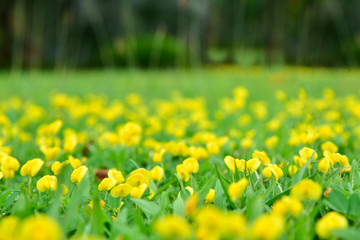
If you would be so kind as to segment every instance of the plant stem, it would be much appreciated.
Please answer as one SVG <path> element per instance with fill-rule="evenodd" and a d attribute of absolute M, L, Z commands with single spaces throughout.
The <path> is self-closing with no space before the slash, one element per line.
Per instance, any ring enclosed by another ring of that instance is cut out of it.
<path fill-rule="evenodd" d="M 29 176 L 29 194 L 28 192 L 29 196 L 29 201 L 31 198 L 31 188 L 32 178 L 33 177 Z"/>

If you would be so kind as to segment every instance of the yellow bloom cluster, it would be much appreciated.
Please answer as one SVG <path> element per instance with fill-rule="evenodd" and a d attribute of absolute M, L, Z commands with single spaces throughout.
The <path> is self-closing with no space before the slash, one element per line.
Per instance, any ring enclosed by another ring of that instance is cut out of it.
<path fill-rule="evenodd" d="M 129 94 L 122 100 L 91 94 L 82 98 L 63 94 L 51 94 L 49 106 L 23 100 L 16 97 L 0 102 L 0 204 L 3 214 L 0 224 L 0 238 L 11 239 L 80 239 L 94 233 L 94 238 L 141 239 L 147 238 L 184 239 L 290 239 L 301 232 L 309 238 L 337 238 L 336 231 L 360 224 L 354 216 L 360 214 L 352 204 L 358 200 L 360 183 L 358 158 L 355 153 L 360 147 L 360 98 L 354 94 L 338 98 L 333 90 L 326 89 L 321 98 L 312 98 L 302 87 L 296 96 L 279 89 L 272 98 L 254 100 L 247 88 L 240 86 L 234 89 L 216 103 L 216 99 L 209 100 L 201 96 L 190 98 L 182 96 L 179 92 L 172 94 L 169 99 L 148 99 L 138 94 Z M 334 194 L 344 194 L 338 198 Z"/>

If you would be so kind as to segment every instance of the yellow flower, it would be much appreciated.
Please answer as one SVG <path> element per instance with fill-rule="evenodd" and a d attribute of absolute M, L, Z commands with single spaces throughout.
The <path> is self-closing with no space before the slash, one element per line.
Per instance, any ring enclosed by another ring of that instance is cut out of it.
<path fill-rule="evenodd" d="M 189 158 L 188 158 L 184 160 L 182 165 L 186 168 L 189 173 L 194 173 L 198 172 L 199 168 L 198 160 L 192 157 L 191 157 Z"/>
<path fill-rule="evenodd" d="M 316 223 L 316 231 L 317 235 L 321 238 L 330 238 L 331 236 L 331 231 L 337 229 L 346 229 L 348 226 L 348 222 L 346 218 L 342 215 L 336 212 L 330 212 L 326 214 Z"/>
<path fill-rule="evenodd" d="M 68 162 L 69 161 L 73 169 L 76 169 L 80 167 L 81 165 L 82 167 L 82 164 L 81 160 L 72 156 L 69 156 Z"/>
<path fill-rule="evenodd" d="M 192 196 L 194 192 L 194 189 L 190 186 L 186 186 L 185 189 L 186 190 L 190 193 L 190 196 Z M 179 192 L 178 195 L 179 198 L 181 195 L 180 193 L 182 192 Z"/>
<path fill-rule="evenodd" d="M 136 174 L 140 174 L 147 178 L 150 182 L 151 178 L 151 174 L 149 170 L 142 168 L 138 168 L 140 169 L 137 169 L 131 172 L 130 175 L 131 176 Z"/>
<path fill-rule="evenodd" d="M 304 166 L 307 162 L 307 159 L 304 159 L 297 155 L 296 154 L 293 158 L 295 164 L 299 165 L 300 167 Z M 307 168 L 311 168 L 311 162 L 310 162 L 307 167 Z"/>
<path fill-rule="evenodd" d="M 185 204 L 186 215 L 188 216 L 192 216 L 195 213 L 197 204 L 199 199 L 198 194 L 194 193 L 196 194 L 191 194 L 191 195 L 187 200 Z"/>
<path fill-rule="evenodd" d="M 14 240 L 18 239 L 17 236 L 19 229 L 20 221 L 18 217 L 12 215 L 8 215 L 10 216 L 3 217 L 0 222 L 0 239 L 3 240 Z"/>
<path fill-rule="evenodd" d="M 227 167 L 234 173 L 235 173 L 235 164 L 238 171 L 240 171 L 244 172 L 245 168 L 245 160 L 234 159 L 234 158 L 230 156 L 226 156 L 224 159 L 224 161 Z"/>
<path fill-rule="evenodd" d="M 324 151 L 328 151 L 334 153 L 338 151 L 338 147 L 333 143 L 330 141 L 328 141 L 324 143 L 321 146 L 321 150 Z"/>
<path fill-rule="evenodd" d="M 317 183 L 310 179 L 304 179 L 293 187 L 291 191 L 291 196 L 295 197 L 301 200 L 312 200 L 316 201 L 317 200 L 321 197 L 322 193 L 322 187 Z"/>
<path fill-rule="evenodd" d="M 319 171 L 323 173 L 327 173 L 329 171 L 331 163 L 330 165 L 330 161 L 326 158 L 324 158 L 320 160 L 317 167 Z"/>
<path fill-rule="evenodd" d="M 74 183 L 80 183 L 88 170 L 88 168 L 86 166 L 82 166 L 74 170 L 73 171 L 71 175 L 71 181 Z"/>
<path fill-rule="evenodd" d="M 295 175 L 298 169 L 298 167 L 297 166 L 292 164 L 292 166 L 291 164 L 288 168 L 288 172 L 290 176 L 291 177 Z"/>
<path fill-rule="evenodd" d="M 262 172 L 265 177 L 268 178 L 272 178 L 270 177 L 274 176 L 276 180 L 283 176 L 283 172 L 281 168 L 280 168 L 275 164 L 268 164 L 267 167 L 264 168 Z"/>
<path fill-rule="evenodd" d="M 8 156 L 8 154 L 3 151 L 0 151 L 0 166 L 2 162 L 2 159 Z M 2 144 L 0 140 L 0 142 L 0 147 Z"/>
<path fill-rule="evenodd" d="M 62 122 L 61 120 L 55 120 L 54 122 L 50 123 L 47 127 L 48 133 L 53 135 L 57 133 L 58 131 L 59 133 L 60 127 L 61 129 L 63 123 Z"/>
<path fill-rule="evenodd" d="M 115 169 L 112 169 L 108 171 L 108 177 L 113 178 L 116 182 L 116 184 L 120 184 L 124 182 L 125 180 L 124 176 L 123 176 L 122 172 Z"/>
<path fill-rule="evenodd" d="M 20 168 L 20 164 L 18 160 L 13 157 L 7 155 L 1 159 L 1 169 L 4 170 L 11 170 L 16 171 Z"/>
<path fill-rule="evenodd" d="M 55 161 L 51 166 L 51 170 L 53 171 L 54 175 L 56 175 L 60 174 L 61 171 L 65 165 L 69 163 L 69 161 L 65 161 L 61 163 L 59 161 Z"/>
<path fill-rule="evenodd" d="M 63 238 L 62 231 L 60 225 L 53 219 L 48 216 L 41 214 L 40 215 L 28 217 L 22 224 L 20 229 L 19 230 L 19 239 L 24 240 L 59 240 Z"/>
<path fill-rule="evenodd" d="M 166 215 L 155 221 L 154 226 L 154 231 L 161 237 L 167 239 L 185 239 L 190 238 L 192 232 L 191 229 L 190 224 L 183 218 L 179 216 L 175 215 Z"/>
<path fill-rule="evenodd" d="M 210 189 L 207 195 L 206 194 L 205 203 L 212 203 L 214 201 L 215 195 L 215 191 L 214 189 Z"/>
<path fill-rule="evenodd" d="M 136 187 L 133 187 L 130 192 L 131 197 L 136 198 L 141 198 L 146 189 L 147 189 L 148 185 L 144 183 L 143 183 Z"/>
<path fill-rule="evenodd" d="M 253 158 L 258 158 L 261 162 L 261 163 L 265 165 L 271 162 L 270 161 L 270 160 L 265 151 L 261 151 L 255 150 L 253 154 L 252 155 Z"/>
<path fill-rule="evenodd" d="M 190 174 L 183 164 L 178 164 L 176 167 L 177 174 L 179 178 L 184 180 L 185 182 L 189 181 L 190 175 Z"/>
<path fill-rule="evenodd" d="M 279 141 L 279 137 L 277 136 L 273 136 L 271 137 L 267 139 L 266 139 L 265 143 L 266 147 L 271 149 L 275 147 L 278 143 Z"/>
<path fill-rule="evenodd" d="M 220 239 L 221 237 L 222 232 L 228 227 L 224 225 L 224 215 L 222 211 L 215 207 L 210 205 L 211 206 L 200 208 L 195 217 L 195 221 L 197 226 L 196 233 L 196 238 L 200 240 L 209 240 L 207 239 L 213 240 Z M 234 236 L 231 237 L 234 238 Z"/>
<path fill-rule="evenodd" d="M 194 191 L 194 189 L 192 187 L 188 186 L 185 187 L 185 189 L 191 194 L 189 195 L 193 195 Z M 178 195 L 179 197 L 180 195 L 180 191 Z"/>
<path fill-rule="evenodd" d="M 47 161 L 48 160 L 56 159 L 59 154 L 61 150 L 60 147 L 57 146 L 53 147 L 49 147 L 42 145 L 44 146 L 40 146 L 40 150 L 44 155 Z"/>
<path fill-rule="evenodd" d="M 348 168 L 352 168 L 351 167 L 349 163 L 349 161 L 346 155 L 342 155 L 338 153 L 337 152 L 338 161 L 340 162 L 341 166 Z"/>
<path fill-rule="evenodd" d="M 130 184 L 133 187 L 137 187 L 143 184 L 146 184 L 144 185 L 149 186 L 149 179 L 142 174 L 138 173 L 136 173 L 131 175 L 126 179 L 126 183 Z"/>
<path fill-rule="evenodd" d="M 312 149 L 307 147 L 302 148 L 299 152 L 300 157 L 304 162 L 305 160 L 305 163 L 310 159 L 313 154 L 314 154 L 314 156 L 312 160 L 316 160 L 318 157 L 317 153 Z"/>
<path fill-rule="evenodd" d="M 100 183 L 98 186 L 98 190 L 101 191 L 108 191 L 112 189 L 116 184 L 116 180 L 112 178 L 104 178 Z"/>
<path fill-rule="evenodd" d="M 228 188 L 228 192 L 230 196 L 232 201 L 235 201 L 240 198 L 242 194 L 246 188 L 248 184 L 248 180 L 245 178 L 243 178 L 238 181 L 239 182 L 231 183 Z"/>
<path fill-rule="evenodd" d="M 206 145 L 208 153 L 210 154 L 215 155 L 219 154 L 220 150 L 220 148 L 217 142 L 213 141 L 212 142 L 208 142 Z"/>
<path fill-rule="evenodd" d="M 23 176 L 29 176 L 34 177 L 39 171 L 45 162 L 38 158 L 35 159 L 31 160 L 30 160 L 25 163 L 22 167 L 20 171 L 20 174 Z"/>
<path fill-rule="evenodd" d="M 15 171 L 13 170 L 6 169 L 2 169 L 2 173 L 4 178 L 6 179 L 10 179 L 14 178 L 15 174 Z"/>
<path fill-rule="evenodd" d="M 125 197 L 130 194 L 130 190 L 131 192 L 132 186 L 130 184 L 126 183 L 122 184 L 121 184 L 113 188 L 110 192 L 110 194 L 114 197 Z"/>
<path fill-rule="evenodd" d="M 296 216 L 300 214 L 303 209 L 303 205 L 302 204 L 297 198 L 286 196 L 285 196 L 278 200 L 276 201 L 273 206 L 273 211 L 271 211 L 275 214 L 278 214 L 282 216 L 286 216 L 287 214 L 291 214 L 292 216 Z"/>
<path fill-rule="evenodd" d="M 209 157 L 208 154 L 207 150 L 203 147 L 199 147 L 191 146 L 189 150 L 190 154 L 190 156 L 196 159 L 207 159 Z"/>
<path fill-rule="evenodd" d="M 165 149 L 161 149 L 160 152 L 155 152 L 153 155 L 153 161 L 157 163 L 161 163 L 162 161 L 163 156 L 165 152 Z"/>
<path fill-rule="evenodd" d="M 47 190 L 57 190 L 57 180 L 56 176 L 48 175 L 46 175 L 39 179 L 36 185 L 37 189 L 41 192 L 45 192 Z"/>
<path fill-rule="evenodd" d="M 325 150 L 323 153 L 325 159 L 327 159 L 330 164 L 333 165 L 337 163 L 338 161 L 339 163 L 339 158 L 337 154 L 338 153 L 333 153 L 329 151 Z"/>
<path fill-rule="evenodd" d="M 264 240 L 272 240 L 277 239 L 282 235 L 284 231 L 285 225 L 284 219 L 278 215 L 272 214 L 264 214 L 255 220 L 255 221 L 250 229 L 250 234 L 252 238 Z"/>
<path fill-rule="evenodd" d="M 261 163 L 259 159 L 258 158 L 254 158 L 249 160 L 246 162 L 246 168 L 252 173 L 258 169 Z"/>
<path fill-rule="evenodd" d="M 151 169 L 150 173 L 151 173 L 152 180 L 157 181 L 161 181 L 164 175 L 164 170 L 163 168 L 159 166 L 155 166 L 155 167 Z"/>
<path fill-rule="evenodd" d="M 247 222 L 244 216 L 238 213 L 234 212 L 228 212 L 228 214 L 224 216 L 223 223 L 223 229 L 224 235 L 227 239 L 231 239 L 235 238 L 244 237 L 246 233 Z"/>
<path fill-rule="evenodd" d="M 250 137 L 246 137 L 241 140 L 241 144 L 243 148 L 247 149 L 253 146 L 253 139 Z"/>
<path fill-rule="evenodd" d="M 66 135 L 64 139 L 64 147 L 63 145 L 64 152 L 68 153 L 72 153 L 74 150 L 77 144 L 77 138 L 76 134 L 72 133 L 67 135 Z"/>

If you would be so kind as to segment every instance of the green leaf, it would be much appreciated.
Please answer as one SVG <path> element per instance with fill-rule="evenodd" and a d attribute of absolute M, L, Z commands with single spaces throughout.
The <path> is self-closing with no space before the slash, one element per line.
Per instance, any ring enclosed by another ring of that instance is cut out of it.
<path fill-rule="evenodd" d="M 351 168 L 350 177 L 350 182 L 353 189 L 355 188 L 353 187 L 357 185 L 360 184 L 360 180 L 359 171 L 357 166 L 358 162 L 355 160 L 353 160 Z"/>
<path fill-rule="evenodd" d="M 27 197 L 23 194 L 21 194 L 18 198 L 11 210 L 12 214 L 16 215 L 17 216 L 22 217 L 26 216 L 27 206 Z"/>
<path fill-rule="evenodd" d="M 360 233 L 359 229 L 352 228 L 348 228 L 348 229 L 337 230 L 333 230 L 332 232 L 333 236 L 335 236 L 336 239 L 349 240 L 355 240 L 359 239 Z"/>
<path fill-rule="evenodd" d="M 215 188 L 215 193 L 214 204 L 221 209 L 226 210 L 227 208 L 226 198 L 220 182 L 221 181 L 217 180 Z"/>
<path fill-rule="evenodd" d="M 247 216 L 250 222 L 257 218 L 259 216 L 264 212 L 264 198 L 261 196 L 255 196 L 253 197 L 248 197 L 247 200 L 247 206 L 246 204 L 247 210 Z"/>
<path fill-rule="evenodd" d="M 155 194 L 152 199 L 154 199 L 165 190 L 172 184 L 175 182 L 176 182 L 177 178 L 178 177 L 175 177 L 173 178 L 166 183 L 166 184 L 159 188 L 159 189 Z"/>
<path fill-rule="evenodd" d="M 336 211 L 341 213 L 346 214 L 348 209 L 348 204 L 346 196 L 341 192 L 335 189 L 334 189 L 330 192 L 329 199 L 327 200 L 325 200 L 326 205 L 330 208 Z"/>
<path fill-rule="evenodd" d="M 9 195 L 13 193 L 14 191 L 13 189 L 9 189 L 4 191 L 0 194 L 0 207 L 3 208 L 3 206 Z"/>
<path fill-rule="evenodd" d="M 201 189 L 199 192 L 199 203 L 201 204 L 203 203 L 205 199 L 207 194 L 214 184 L 215 179 L 215 175 L 213 173 L 210 178 L 207 182 Z"/>
<path fill-rule="evenodd" d="M 290 193 L 291 189 L 291 188 L 288 189 L 278 194 L 266 201 L 266 205 L 270 205 L 274 203 L 275 201 L 279 199 L 284 195 L 288 195 Z"/>
<path fill-rule="evenodd" d="M 334 176 L 339 175 L 341 169 L 339 168 L 336 169 L 325 177 L 325 181 L 328 181 L 329 179 L 333 179 Z"/>
<path fill-rule="evenodd" d="M 14 191 L 10 193 L 7 198 L 3 206 L 2 207 L 3 211 L 5 211 L 9 209 L 12 204 L 14 204 L 15 201 L 19 194 L 19 192 L 15 191 Z"/>
<path fill-rule="evenodd" d="M 96 196 L 93 200 L 92 218 L 91 231 L 93 234 L 102 235 L 104 234 L 105 229 L 105 225 L 104 225 L 108 220 L 102 209 L 101 209 L 99 196 Z"/>
<path fill-rule="evenodd" d="M 154 202 L 148 201 L 141 199 L 132 198 L 131 201 L 135 203 L 149 218 L 156 215 L 161 209 L 160 209 L 159 205 Z"/>
<path fill-rule="evenodd" d="M 360 199 L 358 195 L 358 194 L 355 193 L 351 195 L 350 196 L 348 200 L 348 205 L 349 209 L 348 210 L 348 214 L 355 216 L 356 216 L 360 215 Z"/>
<path fill-rule="evenodd" d="M 231 208 L 234 209 L 236 208 L 235 204 L 231 201 L 230 195 L 228 193 L 227 189 L 228 185 L 225 181 L 223 176 L 221 175 L 220 171 L 217 166 L 215 168 L 218 179 L 220 182 L 222 188 L 227 200 L 228 200 L 229 203 Z"/>
<path fill-rule="evenodd" d="M 183 199 L 180 197 L 178 197 L 175 201 L 173 205 L 173 210 L 175 215 L 176 214 L 180 216 L 183 216 L 185 212 L 185 208 Z"/>

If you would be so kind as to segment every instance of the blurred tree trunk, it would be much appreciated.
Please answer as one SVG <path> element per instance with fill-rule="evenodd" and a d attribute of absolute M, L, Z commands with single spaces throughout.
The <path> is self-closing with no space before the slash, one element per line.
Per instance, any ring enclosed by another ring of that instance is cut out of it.
<path fill-rule="evenodd" d="M 13 38 L 12 51 L 12 56 L 11 65 L 12 71 L 19 71 L 21 70 L 23 66 L 23 62 L 25 38 L 25 27 L 26 29 L 25 22 L 25 5 L 24 0 L 16 0 L 14 6 L 13 12 L 12 25 L 13 32 L 12 33 Z"/>

